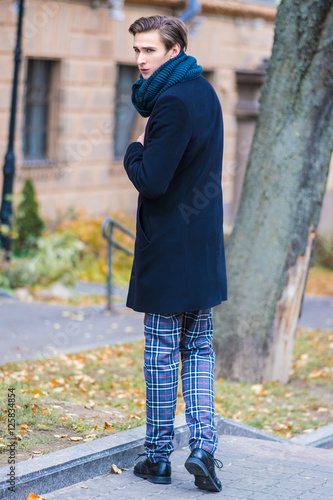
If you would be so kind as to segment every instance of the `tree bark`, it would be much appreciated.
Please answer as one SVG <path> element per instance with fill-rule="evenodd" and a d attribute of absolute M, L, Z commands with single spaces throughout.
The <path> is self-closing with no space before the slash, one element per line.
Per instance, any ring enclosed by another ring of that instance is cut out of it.
<path fill-rule="evenodd" d="M 288 382 L 294 336 L 300 311 L 311 253 L 322 204 L 333 146 L 333 0 L 282 0 L 277 13 L 273 51 L 261 96 L 259 115 L 245 176 L 241 199 L 233 231 L 228 241 L 226 251 L 229 297 L 227 301 L 214 309 L 216 364 L 216 375 L 235 380 L 260 381 L 278 380 L 283 383 Z"/>

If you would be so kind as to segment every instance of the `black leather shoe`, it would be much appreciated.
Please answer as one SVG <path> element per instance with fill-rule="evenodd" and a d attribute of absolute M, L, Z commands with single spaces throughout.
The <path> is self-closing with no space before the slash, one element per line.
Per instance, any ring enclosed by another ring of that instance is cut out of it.
<path fill-rule="evenodd" d="M 221 460 L 214 459 L 213 455 L 200 448 L 197 448 L 192 451 L 185 463 L 185 467 L 189 473 L 195 475 L 195 485 L 199 488 L 205 490 L 218 492 L 222 490 L 222 485 L 215 472 L 215 464 L 219 469 L 223 467 Z"/>
<path fill-rule="evenodd" d="M 155 463 L 150 462 L 148 458 L 136 464 L 134 468 L 134 475 L 146 479 L 152 483 L 167 484 L 171 484 L 171 463 L 169 462 L 160 461 Z"/>

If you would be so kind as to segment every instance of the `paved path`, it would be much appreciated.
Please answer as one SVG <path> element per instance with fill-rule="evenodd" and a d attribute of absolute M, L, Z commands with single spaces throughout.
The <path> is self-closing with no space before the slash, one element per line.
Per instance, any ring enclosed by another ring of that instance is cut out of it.
<path fill-rule="evenodd" d="M 85 307 L 53 305 L 40 302 L 25 302 L 15 298 L 7 297 L 3 295 L 0 299 L 0 342 L 2 347 L 0 353 L 0 364 L 7 362 L 81 350 L 107 344 L 136 340 L 143 338 L 143 315 L 125 308 L 123 302 L 117 302 L 116 311 L 111 314 L 105 310 L 105 306 Z M 305 296 L 299 326 L 314 328 L 324 328 L 333 329 L 333 297 L 325 297 Z M 106 288 L 102 285 L 78 283 L 78 293 L 85 293 L 104 294 Z M 124 301 L 124 292 L 119 298 Z"/>
<path fill-rule="evenodd" d="M 214 456 L 223 461 L 224 467 L 218 473 L 223 485 L 223 492 L 214 494 L 217 498 L 235 500 L 333 500 L 333 451 L 240 437 L 224 435 L 220 437 L 219 449 Z M 133 476 L 132 468 L 119 475 L 109 474 L 51 493 L 43 495 L 49 500 L 140 500 L 164 498 L 182 500 L 203 498 L 213 494 L 196 488 L 192 476 L 187 472 L 183 465 L 189 453 L 187 448 L 181 448 L 172 453 L 172 485 L 157 485 Z"/>
<path fill-rule="evenodd" d="M 137 340 L 143 337 L 143 315 L 124 308 L 120 308 L 112 313 L 105 311 L 105 307 L 85 307 L 52 305 L 47 303 L 23 302 L 15 298 L 1 297 L 0 302 L 0 364 L 10 361 L 14 361 L 58 354 L 92 348 L 101 345 Z"/>
<path fill-rule="evenodd" d="M 320 328 L 329 329 L 333 330 L 333 297 L 322 296 L 306 295 L 304 298 L 301 314 L 298 325 L 310 328 Z"/>

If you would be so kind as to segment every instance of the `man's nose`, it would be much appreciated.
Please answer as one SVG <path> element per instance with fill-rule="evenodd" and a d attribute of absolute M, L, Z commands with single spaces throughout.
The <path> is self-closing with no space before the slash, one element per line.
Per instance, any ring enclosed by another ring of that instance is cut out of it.
<path fill-rule="evenodd" d="M 142 64 L 146 62 L 146 59 L 144 54 L 140 52 L 138 55 L 137 59 L 137 63 L 138 65 Z"/>

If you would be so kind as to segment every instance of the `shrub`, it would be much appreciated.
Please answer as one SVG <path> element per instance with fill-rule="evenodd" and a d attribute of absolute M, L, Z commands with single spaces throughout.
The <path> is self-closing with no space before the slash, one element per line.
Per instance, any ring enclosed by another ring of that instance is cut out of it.
<path fill-rule="evenodd" d="M 35 189 L 31 178 L 27 177 L 25 180 L 22 190 L 21 199 L 15 211 L 14 224 L 15 230 L 17 234 L 16 239 L 14 242 L 14 248 L 21 250 L 29 250 L 36 247 L 36 243 L 38 239 L 42 234 L 45 226 L 43 219 L 39 216 L 39 204 L 36 199 Z"/>
<path fill-rule="evenodd" d="M 79 278 L 84 281 L 105 282 L 107 274 L 107 261 L 108 243 L 102 234 L 102 229 L 103 217 L 88 217 L 83 213 L 64 219 L 57 228 L 57 231 L 69 231 L 80 239 L 85 245 L 85 251 L 78 265 L 79 269 Z M 119 285 L 128 283 L 133 259 L 122 251 L 113 247 L 112 271 L 115 280 Z M 135 224 L 134 217 L 119 212 L 112 215 L 116 220 L 134 231 Z M 115 229 L 114 234 L 114 239 L 129 248 L 133 248 L 133 240 L 128 236 Z"/>
<path fill-rule="evenodd" d="M 68 232 L 56 233 L 38 239 L 36 243 L 37 249 L 34 255 L 30 257 L 18 258 L 13 257 L 9 266 L 0 262 L 0 286 L 8 289 L 26 286 L 48 286 L 56 281 L 60 281 L 66 285 L 74 285 L 78 275 L 78 270 L 77 266 L 83 250 L 84 244 L 74 235 Z"/>

